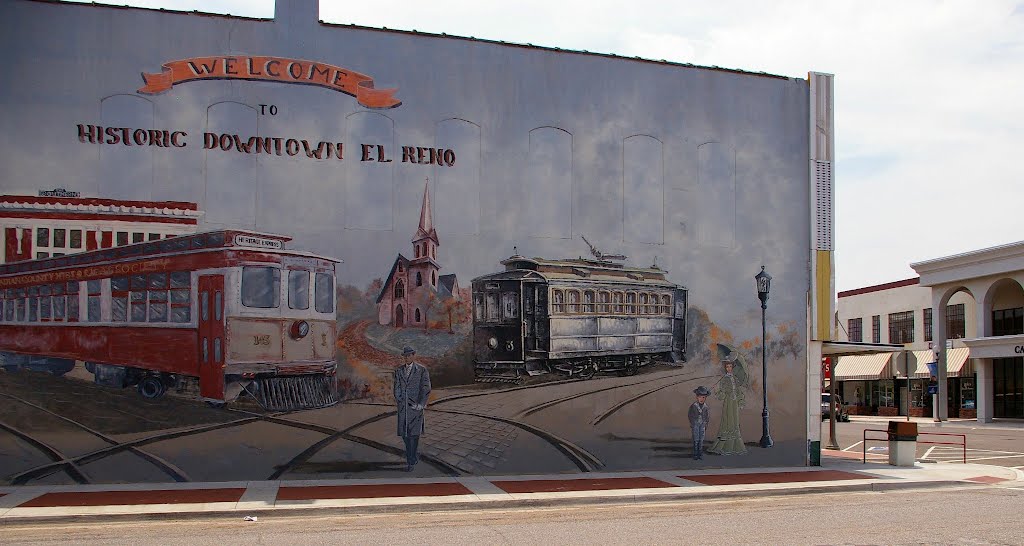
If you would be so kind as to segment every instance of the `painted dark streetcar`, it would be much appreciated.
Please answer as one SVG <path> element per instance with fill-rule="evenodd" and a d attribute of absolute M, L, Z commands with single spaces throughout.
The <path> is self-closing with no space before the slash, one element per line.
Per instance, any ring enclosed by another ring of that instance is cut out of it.
<path fill-rule="evenodd" d="M 0 358 L 8 372 L 26 368 L 62 375 L 73 369 L 76 361 L 83 361 L 97 384 L 123 388 L 135 385 L 142 397 L 159 398 L 170 388 L 193 393 L 216 407 L 247 393 L 266 409 L 288 410 L 324 407 L 337 403 L 335 344 L 335 259 L 284 248 L 290 237 L 236 230 L 221 230 L 58 257 L 0 265 Z"/>
<path fill-rule="evenodd" d="M 474 330 L 473 335 L 475 371 L 478 380 L 513 380 L 546 372 L 559 372 L 574 377 L 588 378 L 599 372 L 617 372 L 623 375 L 633 375 L 642 367 L 656 360 L 681 361 L 685 359 L 685 320 L 688 290 L 665 279 L 665 271 L 658 268 L 633 268 L 606 260 L 571 259 L 567 260 L 549 260 L 515 255 L 503 261 L 505 271 L 479 277 L 472 281 Z"/>

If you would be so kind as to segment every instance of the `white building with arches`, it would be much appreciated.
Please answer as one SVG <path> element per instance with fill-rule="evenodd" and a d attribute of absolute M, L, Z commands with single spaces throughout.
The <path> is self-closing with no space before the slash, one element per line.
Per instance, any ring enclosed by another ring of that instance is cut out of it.
<path fill-rule="evenodd" d="M 930 287 L 934 320 L 934 338 L 939 360 L 938 373 L 939 399 L 946 397 L 946 361 L 948 357 L 945 309 L 950 300 L 965 294 L 973 301 L 975 322 L 974 327 L 975 335 L 953 341 L 952 347 L 967 347 L 975 370 L 977 381 L 977 420 L 988 423 L 994 418 L 1024 418 L 1024 240 L 1012 243 L 910 264 L 920 276 L 920 286 Z M 939 404 L 938 417 L 944 420 L 948 417 L 945 405 Z"/>

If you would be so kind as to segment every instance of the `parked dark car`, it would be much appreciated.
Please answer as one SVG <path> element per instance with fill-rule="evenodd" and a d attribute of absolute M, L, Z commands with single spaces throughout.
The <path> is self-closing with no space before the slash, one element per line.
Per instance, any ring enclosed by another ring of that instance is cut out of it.
<path fill-rule="evenodd" d="M 848 422 L 850 421 L 849 414 L 845 404 L 843 402 L 842 398 L 837 395 L 837 404 L 836 419 L 837 421 Z M 831 411 L 830 398 L 830 393 L 821 393 L 821 410 L 822 420 L 828 419 Z"/>

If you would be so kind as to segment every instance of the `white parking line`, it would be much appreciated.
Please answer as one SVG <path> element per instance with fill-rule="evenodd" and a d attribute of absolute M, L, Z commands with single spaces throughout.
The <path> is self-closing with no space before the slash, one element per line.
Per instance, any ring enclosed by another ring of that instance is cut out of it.
<path fill-rule="evenodd" d="M 858 441 L 858 442 L 846 448 L 842 449 L 842 451 L 848 451 L 862 444 L 864 442 L 862 441 Z"/>
<path fill-rule="evenodd" d="M 968 456 L 967 459 L 968 462 L 985 460 L 1020 458 L 1024 458 L 1024 453 L 1019 455 L 1011 456 L 1003 456 L 981 457 L 972 457 Z M 939 461 L 940 462 L 946 462 L 950 461 L 963 460 L 961 456 L 960 458 L 951 458 L 947 460 Z"/>
<path fill-rule="evenodd" d="M 922 459 L 928 459 L 930 455 L 938 446 L 931 446 L 925 453 L 921 458 Z"/>

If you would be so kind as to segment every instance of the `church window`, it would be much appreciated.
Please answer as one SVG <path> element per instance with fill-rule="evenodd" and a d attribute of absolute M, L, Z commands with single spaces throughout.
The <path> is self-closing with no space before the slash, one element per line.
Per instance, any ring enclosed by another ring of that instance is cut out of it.
<path fill-rule="evenodd" d="M 415 322 L 420 323 L 422 320 L 421 312 L 419 308 L 415 308 Z"/>
<path fill-rule="evenodd" d="M 414 245 L 414 248 L 415 258 L 419 258 L 420 256 L 420 246 L 418 245 Z"/>
<path fill-rule="evenodd" d="M 431 282 L 432 286 L 436 287 L 437 283 L 436 272 L 432 272 L 431 275 Z"/>
<path fill-rule="evenodd" d="M 422 276 L 420 272 L 417 272 L 416 275 L 416 286 L 422 286 Z"/>
<path fill-rule="evenodd" d="M 396 282 L 394 290 L 394 298 L 399 299 L 404 298 L 405 294 L 404 283 L 400 280 Z"/>
<path fill-rule="evenodd" d="M 436 247 L 431 246 L 431 257 L 435 259 L 436 259 Z"/>

